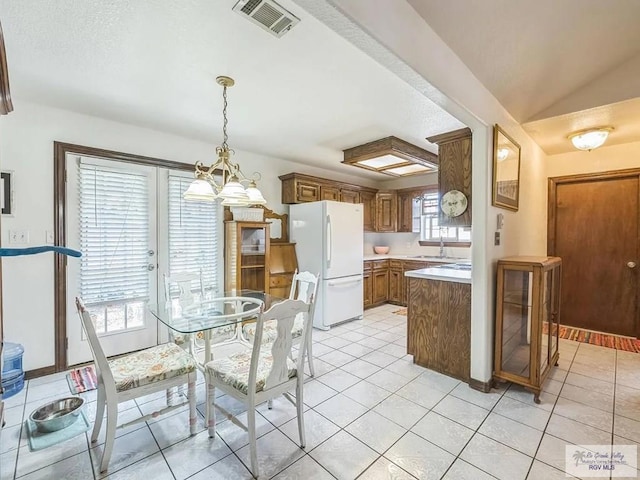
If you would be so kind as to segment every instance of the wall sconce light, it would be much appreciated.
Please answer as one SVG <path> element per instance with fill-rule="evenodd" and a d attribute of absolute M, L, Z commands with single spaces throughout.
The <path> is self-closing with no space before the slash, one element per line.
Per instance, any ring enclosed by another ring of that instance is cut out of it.
<path fill-rule="evenodd" d="M 585 130 L 573 133 L 568 136 L 575 148 L 582 150 L 590 151 L 603 145 L 608 137 L 609 132 L 613 130 L 613 127 L 606 126 L 608 127 L 602 127 Z"/>

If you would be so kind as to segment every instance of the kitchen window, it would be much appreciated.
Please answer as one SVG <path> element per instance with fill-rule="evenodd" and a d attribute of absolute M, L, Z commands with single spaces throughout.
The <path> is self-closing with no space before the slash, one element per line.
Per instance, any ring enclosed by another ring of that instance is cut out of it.
<path fill-rule="evenodd" d="M 433 191 L 425 194 L 421 197 L 414 199 L 414 218 L 419 215 L 420 229 L 420 245 L 440 245 L 441 237 L 446 246 L 468 246 L 471 241 L 471 227 L 443 227 L 439 225 L 439 196 L 437 191 Z"/>

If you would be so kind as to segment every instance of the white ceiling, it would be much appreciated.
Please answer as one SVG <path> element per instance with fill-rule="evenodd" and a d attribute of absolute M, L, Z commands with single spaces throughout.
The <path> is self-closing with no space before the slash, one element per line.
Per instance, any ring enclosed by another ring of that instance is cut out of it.
<path fill-rule="evenodd" d="M 426 142 L 425 137 L 465 126 L 289 0 L 278 1 L 303 20 L 280 40 L 231 11 L 236 0 L 94 0 L 18 1 L 0 0 L 0 12 L 5 36 L 15 108 L 23 99 L 219 144 L 222 136 L 222 89 L 213 81 L 217 75 L 230 75 L 237 83 L 229 92 L 229 146 L 381 180 L 389 177 L 340 164 L 343 149 L 392 135 L 437 153 L 437 147 Z"/>
<path fill-rule="evenodd" d="M 549 155 L 575 151 L 567 135 L 578 130 L 603 126 L 615 127 L 605 145 L 640 141 L 640 25 L 640 0 L 460 0 L 445 2 L 438 0 L 407 0 L 419 14 L 449 46 L 485 86 L 543 149 Z"/>

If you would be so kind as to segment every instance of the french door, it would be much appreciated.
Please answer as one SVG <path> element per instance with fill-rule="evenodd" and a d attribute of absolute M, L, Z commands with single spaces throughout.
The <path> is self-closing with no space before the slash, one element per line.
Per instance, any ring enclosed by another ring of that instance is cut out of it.
<path fill-rule="evenodd" d="M 150 315 L 145 307 L 148 302 L 157 303 L 158 280 L 157 275 L 158 260 L 157 251 L 157 168 L 75 156 L 67 157 L 67 245 L 83 252 L 81 259 L 67 261 L 67 364 L 71 365 L 92 360 L 91 352 L 76 312 L 75 297 L 81 297 L 92 316 L 103 348 L 108 357 L 156 345 L 158 340 L 157 320 Z"/>

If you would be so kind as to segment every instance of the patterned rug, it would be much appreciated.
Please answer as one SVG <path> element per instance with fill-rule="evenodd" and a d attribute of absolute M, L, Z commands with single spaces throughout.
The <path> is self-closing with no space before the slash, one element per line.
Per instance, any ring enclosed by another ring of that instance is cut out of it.
<path fill-rule="evenodd" d="M 630 337 L 609 334 L 560 325 L 559 338 L 570 340 L 626 351 L 640 353 L 640 340 Z"/>
<path fill-rule="evenodd" d="M 407 314 L 407 308 L 401 308 L 401 309 L 394 311 L 391 313 L 398 315 L 406 316 Z"/>
<path fill-rule="evenodd" d="M 96 389 L 97 387 L 97 380 L 94 368 L 93 366 L 88 366 L 73 370 L 67 374 L 67 380 L 70 389 L 73 394 L 77 394 Z"/>

